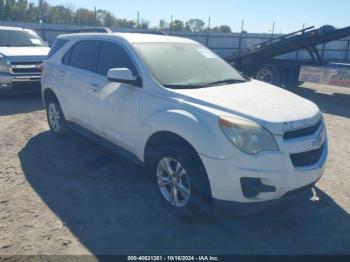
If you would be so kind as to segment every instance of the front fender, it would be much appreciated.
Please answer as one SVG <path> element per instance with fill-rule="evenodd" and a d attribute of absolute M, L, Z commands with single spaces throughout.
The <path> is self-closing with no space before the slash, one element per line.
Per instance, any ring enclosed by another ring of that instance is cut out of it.
<path fill-rule="evenodd" d="M 225 159 L 232 157 L 232 145 L 225 136 L 219 127 L 218 120 L 215 116 L 211 116 L 198 112 L 194 113 L 184 109 L 171 108 L 158 111 L 151 114 L 142 120 L 142 128 L 144 128 L 145 140 L 144 144 L 146 145 L 148 139 L 155 133 L 164 131 L 174 133 L 180 136 L 190 143 L 199 154 L 214 158 Z"/>

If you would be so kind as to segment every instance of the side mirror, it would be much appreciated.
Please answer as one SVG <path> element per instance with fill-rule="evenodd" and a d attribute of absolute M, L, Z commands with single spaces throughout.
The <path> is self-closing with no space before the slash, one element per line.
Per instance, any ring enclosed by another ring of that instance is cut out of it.
<path fill-rule="evenodd" d="M 109 81 L 121 83 L 134 85 L 136 86 L 140 86 L 140 82 L 139 77 L 133 75 L 133 74 L 130 69 L 126 68 L 116 68 L 108 70 L 107 77 Z"/>

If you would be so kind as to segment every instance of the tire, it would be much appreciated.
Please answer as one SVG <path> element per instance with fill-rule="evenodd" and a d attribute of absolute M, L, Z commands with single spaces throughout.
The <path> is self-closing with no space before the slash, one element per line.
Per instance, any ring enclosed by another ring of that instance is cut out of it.
<path fill-rule="evenodd" d="M 208 178 L 204 167 L 197 153 L 192 149 L 185 146 L 162 146 L 154 150 L 149 166 L 149 172 L 155 182 L 156 187 L 159 193 L 162 204 L 168 211 L 177 216 L 184 216 L 191 217 L 195 215 L 203 214 L 211 203 L 211 193 Z M 167 160 L 170 167 L 174 172 L 178 168 L 177 179 L 173 180 L 169 179 L 169 172 L 165 172 Z M 178 199 L 171 198 L 170 192 L 174 192 L 176 190 Z M 165 188 L 160 185 L 163 184 L 170 183 Z M 180 164 L 181 168 L 177 165 Z"/>
<path fill-rule="evenodd" d="M 46 110 L 47 120 L 51 131 L 59 138 L 63 138 L 66 133 L 67 127 L 65 118 L 62 110 L 57 98 L 53 97 L 49 97 L 45 102 L 46 106 Z"/>
<path fill-rule="evenodd" d="M 277 86 L 281 86 L 282 84 L 282 77 L 281 73 L 276 67 L 272 65 L 266 64 L 267 65 L 263 65 L 257 68 L 254 75 L 255 75 L 255 79 L 272 84 Z"/>

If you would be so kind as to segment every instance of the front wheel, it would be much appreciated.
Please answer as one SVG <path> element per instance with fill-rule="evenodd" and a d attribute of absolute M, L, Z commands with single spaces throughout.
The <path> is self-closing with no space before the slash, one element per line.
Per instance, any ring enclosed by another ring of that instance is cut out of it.
<path fill-rule="evenodd" d="M 156 171 L 157 182 L 161 193 L 165 200 L 170 204 L 175 207 L 179 208 L 183 207 L 187 205 L 190 199 L 191 195 L 191 186 L 190 177 L 187 171 L 180 162 L 180 161 L 174 158 L 164 157 L 159 162 Z"/>
<path fill-rule="evenodd" d="M 151 172 L 155 179 L 163 202 L 166 208 L 177 215 L 193 215 L 199 213 L 203 213 L 210 203 L 211 197 L 209 182 L 205 169 L 198 155 L 190 149 L 185 147 L 164 146 L 156 150 L 151 166 Z"/>
<path fill-rule="evenodd" d="M 64 136 L 66 131 L 66 122 L 60 105 L 56 98 L 50 98 L 46 103 L 46 110 L 48 122 L 50 128 L 53 133 L 60 138 Z"/>

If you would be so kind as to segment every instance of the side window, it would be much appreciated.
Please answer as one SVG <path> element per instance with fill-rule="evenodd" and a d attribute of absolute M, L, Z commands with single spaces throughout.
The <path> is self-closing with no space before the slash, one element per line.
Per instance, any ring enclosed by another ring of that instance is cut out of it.
<path fill-rule="evenodd" d="M 96 66 L 96 56 L 100 45 L 100 41 L 87 40 L 83 40 L 74 45 L 73 50 L 72 48 L 70 56 L 68 65 L 75 67 L 85 70 L 95 72 Z M 70 54 L 68 52 L 66 55 Z"/>
<path fill-rule="evenodd" d="M 71 47 L 67 53 L 66 53 L 62 59 L 62 63 L 66 65 L 69 65 L 70 57 L 72 52 L 72 48 Z"/>
<path fill-rule="evenodd" d="M 101 74 L 102 75 L 107 75 L 108 70 L 114 68 L 129 68 L 135 76 L 138 74 L 135 66 L 128 53 L 119 45 L 115 43 L 109 42 L 103 42 L 102 45 L 97 65 L 97 73 Z"/>
<path fill-rule="evenodd" d="M 51 58 L 54 54 L 62 48 L 65 44 L 69 42 L 69 40 L 63 39 L 57 39 L 54 43 L 50 50 L 49 55 L 48 53 L 47 59 Z"/>

